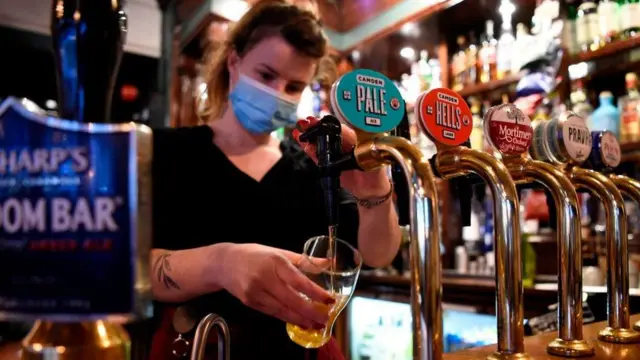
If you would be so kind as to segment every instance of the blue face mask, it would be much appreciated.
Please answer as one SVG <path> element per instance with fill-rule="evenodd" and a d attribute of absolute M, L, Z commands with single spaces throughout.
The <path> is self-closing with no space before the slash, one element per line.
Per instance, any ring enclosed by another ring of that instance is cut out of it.
<path fill-rule="evenodd" d="M 297 103 L 283 98 L 273 89 L 246 76 L 241 74 L 236 85 L 229 96 L 232 108 L 237 119 L 246 130 L 253 134 L 261 134 L 270 133 L 282 127 L 294 127 L 297 121 Z"/>

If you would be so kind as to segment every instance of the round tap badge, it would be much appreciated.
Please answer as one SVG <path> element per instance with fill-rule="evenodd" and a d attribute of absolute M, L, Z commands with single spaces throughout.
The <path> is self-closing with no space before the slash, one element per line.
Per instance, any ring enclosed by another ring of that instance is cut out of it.
<path fill-rule="evenodd" d="M 591 151 L 592 145 L 592 139 L 591 134 L 583 119 L 574 113 L 570 112 L 564 115 L 565 120 L 562 126 L 562 136 L 564 147 L 569 158 L 579 164 L 587 160 Z"/>
<path fill-rule="evenodd" d="M 608 131 L 601 132 L 600 141 L 600 146 L 601 158 L 604 165 L 610 168 L 615 168 L 620 164 L 621 160 L 621 149 L 619 143 L 617 139 L 613 133 Z"/>
<path fill-rule="evenodd" d="M 420 96 L 417 105 L 419 121 L 421 127 L 425 133 L 433 142 L 451 146 L 458 146 L 466 142 L 469 138 L 471 134 L 473 126 L 472 119 L 472 114 L 467 104 L 461 96 L 452 90 L 444 88 L 438 88 L 430 91 Z"/>
<path fill-rule="evenodd" d="M 341 120 L 362 131 L 373 133 L 387 132 L 393 129 L 402 121 L 405 111 L 404 101 L 399 90 L 392 81 L 382 74 L 371 70 L 363 69 L 358 69 L 344 75 L 333 85 L 331 93 L 331 105 L 336 116 Z"/>
<path fill-rule="evenodd" d="M 519 155 L 527 152 L 531 144 L 533 136 L 533 131 L 529 117 L 527 116 L 513 104 L 503 104 L 489 109 L 484 118 L 484 130 L 490 144 L 497 150 L 504 155 Z"/>

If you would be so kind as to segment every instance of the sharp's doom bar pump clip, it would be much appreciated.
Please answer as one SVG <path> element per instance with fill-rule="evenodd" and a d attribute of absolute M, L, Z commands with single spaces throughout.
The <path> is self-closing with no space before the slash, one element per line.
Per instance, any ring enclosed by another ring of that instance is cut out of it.
<path fill-rule="evenodd" d="M 451 89 L 439 88 L 421 94 L 416 102 L 418 115 L 421 127 L 425 133 L 436 145 L 438 151 L 434 159 L 436 174 L 445 179 L 450 179 L 477 173 L 489 186 L 493 197 L 495 222 L 494 233 L 495 242 L 498 334 L 497 351 L 491 355 L 489 359 L 530 359 L 524 350 L 523 305 L 523 291 L 521 261 L 519 217 L 518 216 L 519 202 L 515 184 L 504 164 L 489 154 L 463 146 L 468 140 L 473 127 L 471 111 L 462 97 Z"/>
<path fill-rule="evenodd" d="M 376 170 L 383 166 L 398 163 L 405 175 L 409 190 L 411 235 L 410 245 L 411 263 L 411 304 L 413 324 L 413 358 L 417 360 L 442 360 L 442 319 L 440 277 L 441 268 L 440 263 L 437 192 L 434 178 L 428 159 L 406 139 L 387 134 L 401 123 L 405 113 L 404 102 L 398 89 L 386 76 L 371 70 L 361 69 L 345 74 L 333 86 L 330 96 L 332 108 L 336 116 L 322 118 L 318 125 L 308 130 L 300 137 L 317 143 L 319 161 L 326 197 L 333 196 L 338 180 L 328 178 L 338 177 L 340 171 L 357 168 L 366 171 Z M 357 134 L 357 143 L 353 149 L 344 154 L 337 144 L 336 119 L 351 126 Z M 327 207 L 335 207 L 336 201 L 326 200 Z M 334 213 L 332 209 L 328 209 L 329 214 Z"/>

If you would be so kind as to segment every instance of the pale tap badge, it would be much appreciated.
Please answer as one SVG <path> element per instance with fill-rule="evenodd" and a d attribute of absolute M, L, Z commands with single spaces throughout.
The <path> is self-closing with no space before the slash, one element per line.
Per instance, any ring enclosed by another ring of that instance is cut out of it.
<path fill-rule="evenodd" d="M 491 146 L 505 156 L 518 156 L 528 152 L 532 142 L 533 136 L 533 130 L 529 117 L 514 105 L 508 103 L 493 107 L 484 115 L 484 131 Z"/>
<path fill-rule="evenodd" d="M 416 105 L 418 113 L 418 122 L 421 129 L 427 137 L 431 139 L 436 145 L 444 145 L 453 147 L 462 145 L 469 139 L 473 127 L 471 110 L 468 105 L 460 95 L 450 89 L 442 88 L 438 88 L 429 91 L 420 95 L 417 100 Z"/>
<path fill-rule="evenodd" d="M 139 209 L 138 194 L 137 159 L 137 124 L 86 124 L 47 116 L 44 112 L 29 111 L 17 99 L 9 98 L 0 105 L 0 231 L 0 318 L 21 320 L 35 318 L 71 321 L 101 318 L 111 315 L 132 316 L 139 301 L 135 287 L 140 274 L 136 260 L 138 231 L 136 218 Z"/>
<path fill-rule="evenodd" d="M 621 147 L 614 133 L 607 131 L 595 131 L 591 133 L 593 144 L 593 149 L 591 155 L 591 160 L 594 166 L 612 169 L 618 166 L 621 161 Z"/>
<path fill-rule="evenodd" d="M 338 119 L 361 131 L 371 133 L 381 133 L 388 132 L 397 127 L 404 117 L 405 105 L 399 90 L 391 80 L 382 74 L 368 69 L 358 69 L 344 75 L 333 85 L 330 98 L 332 109 Z"/>

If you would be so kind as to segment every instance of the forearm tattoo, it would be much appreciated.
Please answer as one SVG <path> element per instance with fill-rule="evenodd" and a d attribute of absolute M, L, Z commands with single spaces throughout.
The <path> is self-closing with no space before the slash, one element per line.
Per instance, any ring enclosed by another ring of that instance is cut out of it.
<path fill-rule="evenodd" d="M 153 269 L 158 282 L 162 283 L 168 289 L 175 289 L 179 290 L 180 288 L 179 284 L 174 280 L 173 280 L 169 274 L 171 271 L 170 259 L 171 253 L 165 252 L 158 256 L 155 262 Z"/>

